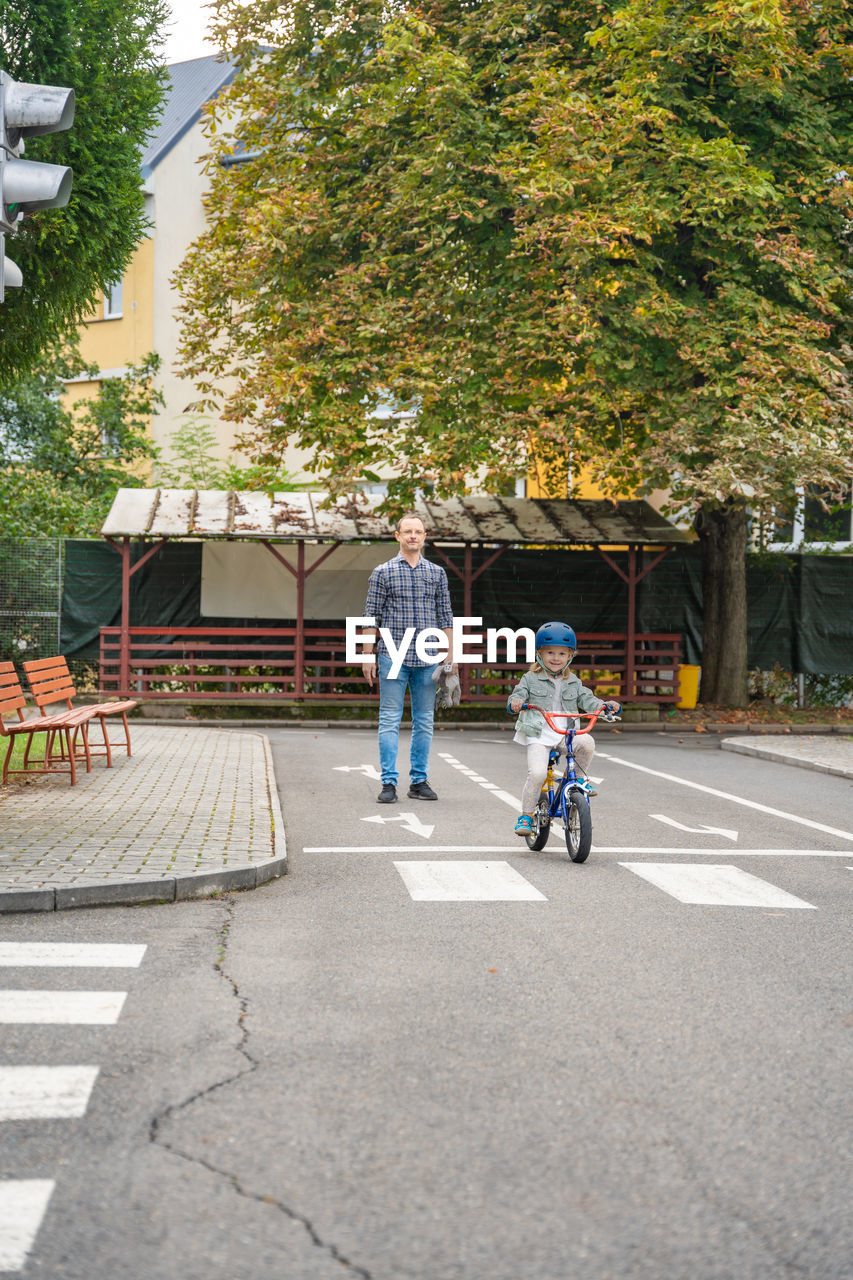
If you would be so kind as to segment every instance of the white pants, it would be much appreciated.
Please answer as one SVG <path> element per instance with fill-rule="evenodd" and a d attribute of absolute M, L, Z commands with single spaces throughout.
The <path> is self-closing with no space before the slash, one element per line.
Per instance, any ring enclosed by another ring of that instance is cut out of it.
<path fill-rule="evenodd" d="M 538 803 L 542 787 L 546 777 L 549 755 L 552 748 L 542 743 L 534 742 L 527 745 L 527 759 L 528 771 L 522 795 L 521 812 L 532 814 Z M 575 738 L 573 745 L 574 756 L 577 768 L 582 774 L 586 774 L 593 758 L 595 747 L 594 739 L 589 733 Z M 564 764 L 566 745 L 564 739 L 558 749 L 562 758 L 560 763 Z"/>

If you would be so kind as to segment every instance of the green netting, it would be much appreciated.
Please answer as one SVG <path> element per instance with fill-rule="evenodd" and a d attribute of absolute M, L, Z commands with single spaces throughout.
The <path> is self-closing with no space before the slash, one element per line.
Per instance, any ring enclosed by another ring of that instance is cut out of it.
<path fill-rule="evenodd" d="M 749 556 L 748 560 L 748 664 L 767 670 L 778 662 L 783 668 L 811 675 L 853 674 L 853 555 Z M 624 632 L 627 624 L 627 587 L 596 551 L 509 548 L 474 581 L 471 600 L 471 614 L 484 618 L 484 626 L 535 626 L 548 618 L 564 618 L 581 632 Z M 202 546 L 201 542 L 167 542 L 131 580 L 131 624 L 137 626 L 283 626 L 288 620 L 202 616 L 200 609 Z M 97 658 L 99 627 L 120 623 L 121 580 L 119 555 L 104 542 L 69 540 L 65 545 L 65 572 L 62 613 L 61 652 L 90 659 Z M 640 582 L 637 591 L 637 629 L 642 632 L 677 632 L 683 636 L 683 661 L 702 663 L 701 561 L 697 546 L 676 548 Z M 448 573 L 454 612 L 464 613 L 463 586 L 458 576 Z M 474 571 L 494 554 L 494 549 L 473 549 Z M 455 549 L 446 552 L 461 570 L 463 551 Z M 614 552 L 611 557 L 626 569 L 627 553 Z M 323 625 L 344 625 L 344 619 L 322 619 Z"/>
<path fill-rule="evenodd" d="M 62 578 L 63 542 L 58 538 L 34 539 L 0 539 L 0 659 L 18 661 L 53 656 L 58 652 L 60 641 L 60 618 L 62 603 Z"/>

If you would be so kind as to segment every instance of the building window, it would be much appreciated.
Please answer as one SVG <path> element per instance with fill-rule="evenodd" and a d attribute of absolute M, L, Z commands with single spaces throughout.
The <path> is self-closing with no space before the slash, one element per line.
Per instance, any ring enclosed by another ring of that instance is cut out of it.
<path fill-rule="evenodd" d="M 104 294 L 104 308 L 103 313 L 104 319 L 119 318 L 123 315 L 123 281 L 119 280 L 108 289 Z"/>
<path fill-rule="evenodd" d="M 799 490 L 789 518 L 785 523 L 776 525 L 770 534 L 769 543 L 770 549 L 796 549 L 804 546 L 816 550 L 848 550 L 853 544 L 853 484 L 840 502 L 837 498 L 827 500 L 829 509 L 825 508 L 816 491 L 811 489 Z"/>

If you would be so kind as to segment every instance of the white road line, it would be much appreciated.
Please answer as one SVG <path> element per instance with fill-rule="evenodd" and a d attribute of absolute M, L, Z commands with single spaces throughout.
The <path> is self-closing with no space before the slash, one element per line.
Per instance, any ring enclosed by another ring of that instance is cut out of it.
<path fill-rule="evenodd" d="M 19 1271 L 23 1269 L 39 1228 L 55 1185 L 52 1180 L 0 1180 L 0 1272 Z"/>
<path fill-rule="evenodd" d="M 146 950 L 146 945 L 128 944 L 47 943 L 39 942 L 18 942 L 0 941 L 0 966 L 17 967 L 139 967 Z"/>
<path fill-rule="evenodd" d="M 517 814 L 520 812 L 520 795 L 514 795 L 502 790 L 495 790 L 492 794 L 505 803 Z"/>
<path fill-rule="evenodd" d="M 609 754 L 599 753 L 599 757 L 614 763 L 697 790 L 770 815 L 788 820 L 821 832 L 847 840 L 853 841 L 853 833 L 839 829 L 729 793 L 674 775 L 647 767 Z"/>
<path fill-rule="evenodd" d="M 683 855 L 699 857 L 732 857 L 732 848 L 702 849 L 690 847 L 630 846 L 592 846 L 592 854 L 636 855 L 641 854 L 664 855 Z M 812 857 L 847 858 L 850 850 L 768 849 L 738 849 L 736 855 L 738 859 L 748 856 Z M 407 853 L 415 851 L 412 844 L 393 846 L 307 846 L 302 849 L 303 853 L 323 854 L 346 853 Z M 513 853 L 526 850 L 523 842 L 497 846 L 453 845 L 430 845 L 430 853 Z M 561 834 L 557 843 L 564 844 Z"/>
<path fill-rule="evenodd" d="M 0 991 L 0 1024 L 60 1024 L 101 1025 L 114 1024 L 119 1017 L 127 992 L 116 992 L 6 989 Z"/>
<path fill-rule="evenodd" d="M 673 864 L 624 863 L 620 864 L 683 903 L 702 905 L 730 905 L 799 909 L 816 909 L 814 906 L 759 878 L 734 866 Z"/>
<path fill-rule="evenodd" d="M 76 1118 L 83 1116 L 99 1070 L 98 1066 L 8 1066 L 0 1067 L 0 1121 L 37 1119 Z"/>
<path fill-rule="evenodd" d="M 593 846 L 591 853 L 624 855 L 628 854 L 685 855 L 696 857 L 720 856 L 741 858 L 747 856 L 788 857 L 830 857 L 846 858 L 850 851 L 771 848 L 761 849 L 739 849 L 735 851 L 730 847 L 714 849 L 705 849 L 690 847 L 663 847 L 657 846 L 619 847 Z"/>
<path fill-rule="evenodd" d="M 493 784 L 463 763 L 448 753 L 438 753 L 439 758 L 443 759 L 448 764 L 462 774 L 486 789 L 493 795 L 504 802 L 517 814 L 520 810 L 520 796 L 513 795 Z"/>
<path fill-rule="evenodd" d="M 491 783 L 452 756 L 447 753 L 438 753 L 439 757 L 452 767 L 481 786 L 506 804 L 518 815 L 520 809 L 520 794 L 514 795 Z M 603 778 L 590 776 L 589 781 L 596 786 L 603 782 Z"/>
<path fill-rule="evenodd" d="M 331 846 L 303 847 L 302 852 L 318 854 L 331 853 L 410 853 L 415 851 L 415 846 L 410 845 L 356 846 Z M 450 845 L 430 845 L 430 853 L 515 853 L 519 851 L 520 844 L 498 846 Z"/>
<path fill-rule="evenodd" d="M 394 863 L 414 901 L 548 901 L 545 897 L 506 862 L 480 862 L 418 861 Z"/>

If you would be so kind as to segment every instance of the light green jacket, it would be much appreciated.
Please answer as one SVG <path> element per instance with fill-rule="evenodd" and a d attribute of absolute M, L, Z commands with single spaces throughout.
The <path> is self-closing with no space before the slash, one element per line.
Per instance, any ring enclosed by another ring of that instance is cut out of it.
<path fill-rule="evenodd" d="M 527 671 L 509 695 L 508 702 L 519 696 L 525 702 L 534 704 L 550 711 L 553 706 L 556 684 L 553 678 L 540 671 Z M 564 677 L 561 693 L 562 712 L 594 712 L 602 709 L 606 704 L 584 686 L 578 677 L 570 672 Z M 540 712 L 527 710 L 520 713 L 516 722 L 516 730 L 526 737 L 537 739 L 546 723 Z M 568 721 L 556 721 L 560 727 L 569 726 Z"/>

